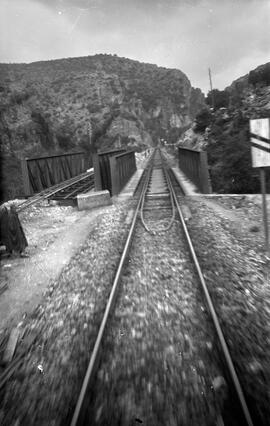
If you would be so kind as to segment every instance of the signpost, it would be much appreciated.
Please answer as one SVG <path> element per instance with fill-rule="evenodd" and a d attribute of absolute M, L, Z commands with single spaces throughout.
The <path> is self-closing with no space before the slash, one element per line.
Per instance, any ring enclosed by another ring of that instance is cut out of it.
<path fill-rule="evenodd" d="M 265 171 L 268 168 L 270 168 L 270 118 L 265 118 L 263 119 L 254 119 L 250 120 L 251 151 L 252 159 L 252 166 L 255 168 L 259 168 L 260 174 L 261 188 L 262 194 L 263 216 L 265 235 L 265 246 L 267 251 L 269 251 L 269 239 L 268 222 L 267 213 L 266 194 Z"/>

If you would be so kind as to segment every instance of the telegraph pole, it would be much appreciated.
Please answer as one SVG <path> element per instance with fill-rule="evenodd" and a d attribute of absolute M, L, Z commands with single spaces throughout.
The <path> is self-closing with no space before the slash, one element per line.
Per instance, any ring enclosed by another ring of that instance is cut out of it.
<path fill-rule="evenodd" d="M 89 142 L 90 148 L 92 145 L 92 139 L 91 141 L 92 135 L 92 128 L 91 121 L 89 118 L 88 128 Z"/>
<path fill-rule="evenodd" d="M 95 146 L 93 135 L 93 131 L 91 122 L 91 118 L 89 118 L 88 125 L 88 135 L 90 151 L 90 162 L 92 162 L 91 158 L 96 151 Z"/>
<path fill-rule="evenodd" d="M 212 81 L 211 70 L 212 69 L 208 68 L 209 76 L 210 86 L 212 101 L 212 107 L 214 110 L 214 97 L 213 90 Z"/>

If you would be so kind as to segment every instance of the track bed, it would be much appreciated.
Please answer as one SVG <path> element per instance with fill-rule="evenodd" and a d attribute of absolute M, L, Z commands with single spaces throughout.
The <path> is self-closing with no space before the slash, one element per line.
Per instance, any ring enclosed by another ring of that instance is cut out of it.
<path fill-rule="evenodd" d="M 121 291 L 114 317 L 108 329 L 108 334 L 102 350 L 104 354 L 93 393 L 97 396 L 92 402 L 89 414 L 90 423 L 100 425 L 127 425 L 139 422 L 149 425 L 192 425 L 196 424 L 205 425 L 217 424 L 227 393 L 227 387 L 223 376 L 218 354 L 215 350 L 214 331 L 204 307 L 199 290 L 199 285 L 182 232 L 176 223 L 167 233 L 152 235 L 145 231 L 142 225 L 138 223 L 130 255 L 130 260 L 124 274 L 121 285 Z M 153 213 L 144 214 L 146 219 L 153 220 Z"/>

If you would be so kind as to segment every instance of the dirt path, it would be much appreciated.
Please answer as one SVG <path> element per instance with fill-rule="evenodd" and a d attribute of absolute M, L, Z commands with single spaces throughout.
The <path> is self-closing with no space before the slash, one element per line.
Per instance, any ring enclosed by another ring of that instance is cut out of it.
<path fill-rule="evenodd" d="M 0 278 L 2 282 L 6 282 L 8 286 L 7 290 L 0 295 L 0 331 L 7 327 L 13 326 L 20 322 L 24 315 L 30 313 L 41 301 L 43 294 L 53 280 L 59 276 L 64 266 L 68 263 L 79 247 L 84 241 L 101 214 L 106 210 L 110 210 L 111 206 L 104 209 L 98 209 L 91 211 L 80 211 L 72 207 L 45 206 L 41 207 L 33 207 L 24 213 L 20 215 L 21 222 L 25 231 L 29 245 L 27 249 L 30 258 L 22 258 L 14 256 L 10 258 L 4 257 L 1 260 L 1 267 Z"/>

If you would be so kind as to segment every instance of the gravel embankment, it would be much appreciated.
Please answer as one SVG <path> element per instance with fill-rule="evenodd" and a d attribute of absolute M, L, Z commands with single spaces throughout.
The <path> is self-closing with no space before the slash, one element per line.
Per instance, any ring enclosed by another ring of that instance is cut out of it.
<path fill-rule="evenodd" d="M 93 393 L 92 409 L 88 414 L 91 424 L 102 425 L 128 425 L 140 423 L 152 426 L 165 425 L 175 426 L 180 425 L 208 425 L 222 424 L 221 415 L 227 394 L 228 388 L 223 375 L 212 326 L 202 300 L 196 275 L 188 253 L 183 234 L 176 222 L 168 233 L 153 235 L 146 232 L 140 223 L 138 225 L 130 254 L 130 260 L 121 282 L 121 289 L 114 317 L 110 325 L 103 351 L 101 366 Z"/>
<path fill-rule="evenodd" d="M 73 411 L 87 365 L 91 349 L 110 288 L 114 272 L 128 227 L 125 220 L 129 206 L 114 206 L 110 213 L 106 214 L 94 228 L 82 248 L 74 257 L 62 273 L 58 281 L 51 285 L 42 303 L 25 322 L 21 327 L 26 335 L 36 335 L 36 341 L 30 353 L 25 356 L 21 367 L 14 374 L 0 394 L 0 424 L 4 426 L 20 425 L 33 426 L 69 424 L 67 420 Z"/>
<path fill-rule="evenodd" d="M 238 222 L 232 219 L 228 213 L 227 217 L 214 210 L 201 200 L 189 197 L 186 201 L 192 211 L 192 218 L 188 226 L 198 257 L 219 317 L 234 361 L 257 425 L 268 425 L 270 416 L 270 371 L 269 367 L 270 351 L 270 334 L 269 330 L 270 316 L 270 294 L 269 259 L 263 251 L 263 233 L 250 227 L 250 221 L 260 225 L 261 219 L 261 211 L 259 207 L 251 204 L 246 200 L 220 198 L 219 202 L 231 210 L 242 208 L 242 221 Z"/>

